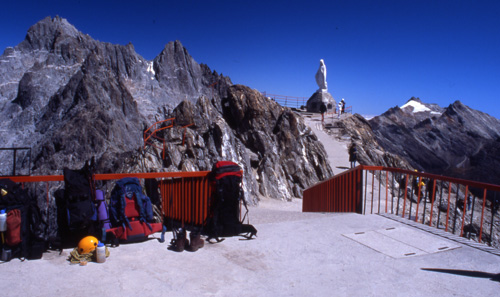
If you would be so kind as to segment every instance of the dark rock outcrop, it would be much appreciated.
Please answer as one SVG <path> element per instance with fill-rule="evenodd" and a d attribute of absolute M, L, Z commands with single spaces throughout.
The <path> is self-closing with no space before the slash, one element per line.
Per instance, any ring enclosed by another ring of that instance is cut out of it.
<path fill-rule="evenodd" d="M 380 143 L 368 120 L 359 114 L 355 114 L 352 116 L 346 117 L 339 121 L 336 124 L 339 129 L 341 134 L 347 136 L 351 139 L 351 143 L 356 144 L 357 150 L 357 160 L 360 164 L 367 165 L 373 165 L 408 169 L 412 169 L 412 167 L 407 161 L 407 160 L 396 153 L 392 153 L 385 149 Z"/>
<path fill-rule="evenodd" d="M 184 170 L 210 170 L 213 163 L 221 158 L 225 159 L 236 160 L 245 167 L 244 185 L 252 197 L 263 196 L 284 199 L 302 196 L 303 189 L 332 175 L 324 149 L 310 129 L 305 125 L 303 119 L 290 110 L 263 96 L 260 92 L 241 85 L 228 87 L 226 98 L 222 98 L 220 102 L 203 97 L 194 104 L 188 101 L 182 102 L 171 114 L 180 126 L 194 124 L 185 130 L 175 127 L 164 131 L 162 137 L 166 138 L 167 148 L 165 161 L 168 171 Z M 162 154 L 152 146 L 147 151 L 154 156 L 151 160 L 158 160 Z"/>

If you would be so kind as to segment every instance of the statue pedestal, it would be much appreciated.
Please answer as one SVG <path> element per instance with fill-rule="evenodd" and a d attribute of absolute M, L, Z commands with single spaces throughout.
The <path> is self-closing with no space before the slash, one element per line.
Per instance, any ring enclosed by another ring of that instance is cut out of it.
<path fill-rule="evenodd" d="M 325 90 L 318 90 L 309 98 L 307 102 L 306 107 L 307 112 L 315 112 L 319 113 L 320 111 L 320 107 L 322 102 L 324 102 L 327 107 L 328 110 L 335 109 L 336 103 L 336 102 L 330 93 L 329 93 Z"/>

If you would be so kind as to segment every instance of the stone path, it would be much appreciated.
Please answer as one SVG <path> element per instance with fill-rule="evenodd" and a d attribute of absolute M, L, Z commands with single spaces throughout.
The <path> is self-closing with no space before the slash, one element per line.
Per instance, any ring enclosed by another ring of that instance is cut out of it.
<path fill-rule="evenodd" d="M 349 159 L 348 150 L 347 146 L 349 142 L 343 142 L 335 140 L 334 138 L 326 133 L 321 122 L 321 116 L 317 114 L 308 114 L 307 116 L 303 116 L 306 124 L 311 128 L 318 138 L 323 144 L 327 153 L 329 162 L 334 174 L 338 174 L 350 168 L 350 164 Z M 332 123 L 335 120 L 330 117 L 326 117 L 328 118 L 324 121 L 328 124 Z"/>

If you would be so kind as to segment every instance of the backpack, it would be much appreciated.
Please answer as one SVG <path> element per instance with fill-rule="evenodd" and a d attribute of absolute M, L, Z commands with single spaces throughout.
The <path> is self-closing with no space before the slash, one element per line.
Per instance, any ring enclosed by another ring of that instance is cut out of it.
<path fill-rule="evenodd" d="M 149 235 L 156 232 L 163 231 L 160 242 L 164 242 L 164 229 L 162 223 L 154 223 L 153 214 L 153 210 L 150 198 L 143 194 L 142 187 L 138 178 L 132 177 L 127 177 L 117 181 L 111 193 L 109 208 L 110 222 L 113 227 L 105 231 L 111 236 L 110 240 L 117 245 L 117 241 L 126 242 L 132 242 L 146 240 Z"/>
<path fill-rule="evenodd" d="M 99 238 L 100 231 L 95 202 L 95 189 L 93 179 L 93 163 L 86 162 L 83 168 L 78 170 L 72 170 L 68 168 L 63 168 L 65 186 L 63 191 L 60 191 L 54 195 L 56 199 L 58 228 L 58 236 L 62 247 L 77 245 L 81 238 L 91 235 Z"/>
<path fill-rule="evenodd" d="M 45 224 L 41 219 L 41 215 L 36 203 L 36 199 L 28 195 L 28 192 L 22 188 L 19 184 L 15 183 L 9 179 L 0 179 L 0 210 L 4 210 L 6 214 L 6 231 L 4 232 L 4 240 L 0 241 L 0 245 L 1 249 L 11 250 L 12 257 L 32 259 L 40 259 L 43 253 L 46 249 L 46 244 L 41 235 L 36 230 Z"/>
<path fill-rule="evenodd" d="M 208 236 L 207 241 L 211 239 L 216 239 L 217 243 L 221 241 L 218 237 L 229 237 L 241 235 L 248 239 L 252 239 L 253 236 L 256 236 L 257 231 L 253 225 L 243 223 L 248 213 L 248 208 L 243 195 L 242 182 L 242 171 L 239 165 L 233 162 L 227 161 L 219 161 L 213 165 L 211 176 L 214 189 L 211 199 L 211 212 L 212 216 L 205 228 L 206 232 Z M 240 220 L 241 202 L 244 206 L 246 211 L 242 219 Z M 241 234 L 246 233 L 246 235 Z"/>

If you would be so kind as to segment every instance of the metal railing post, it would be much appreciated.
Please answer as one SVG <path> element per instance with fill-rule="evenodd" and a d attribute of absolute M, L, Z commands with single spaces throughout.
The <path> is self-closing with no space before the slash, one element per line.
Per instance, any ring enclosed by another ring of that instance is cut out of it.
<path fill-rule="evenodd" d="M 455 234 L 456 228 L 456 222 L 458 211 L 458 202 L 460 189 L 459 188 L 460 185 L 457 182 L 457 189 L 456 193 L 455 206 L 454 215 L 453 224 L 452 233 Z"/>
<path fill-rule="evenodd" d="M 368 190 L 368 170 L 364 170 L 365 172 L 365 197 L 364 195 L 365 203 L 365 207 L 363 209 L 363 214 L 366 214 L 366 202 L 368 199 L 368 195 L 367 197 L 366 193 Z"/>
<path fill-rule="evenodd" d="M 484 216 L 484 212 L 486 204 L 487 195 L 487 191 L 488 190 L 484 189 L 483 197 L 483 201 L 481 217 L 480 226 L 479 238 L 479 242 L 481 242 L 483 227 Z"/>
<path fill-rule="evenodd" d="M 408 174 L 406 174 L 405 180 L 404 197 L 403 206 L 402 217 L 404 218 L 406 207 L 407 194 L 408 190 L 407 192 L 408 184 Z"/>
<path fill-rule="evenodd" d="M 451 196 L 451 192 L 452 186 L 451 188 L 452 183 L 450 182 L 449 181 L 448 192 L 448 204 L 447 208 L 446 223 L 445 231 L 448 232 L 449 220 L 450 204 Z"/>
<path fill-rule="evenodd" d="M 468 185 L 466 185 L 464 196 L 464 202 L 462 218 L 462 222 L 461 226 L 460 237 L 464 236 L 463 235 L 463 232 L 465 224 L 465 214 L 467 210 L 467 203 L 468 189 Z"/>
<path fill-rule="evenodd" d="M 432 188 L 432 196 L 430 197 L 431 201 L 430 218 L 429 222 L 429 226 L 433 225 L 432 224 L 433 211 L 435 199 L 436 191 L 436 181 L 437 180 L 433 179 Z M 439 214 L 439 210 L 438 208 L 438 212 Z"/>

